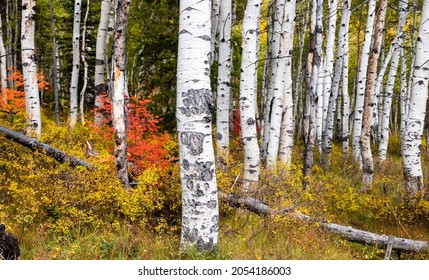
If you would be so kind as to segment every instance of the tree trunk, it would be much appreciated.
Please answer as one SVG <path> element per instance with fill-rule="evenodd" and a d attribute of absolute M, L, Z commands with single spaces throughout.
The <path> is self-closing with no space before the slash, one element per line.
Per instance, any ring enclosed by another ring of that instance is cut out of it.
<path fill-rule="evenodd" d="M 328 110 L 329 100 L 331 90 L 332 86 L 332 80 L 334 76 L 333 69 L 334 71 L 334 61 L 335 39 L 335 35 L 337 23 L 338 5 L 338 0 L 328 0 L 328 16 L 329 14 L 328 32 L 326 42 L 326 49 L 325 53 L 326 59 L 326 64 L 323 72 L 324 74 L 323 97 L 322 102 L 322 108 L 323 112 L 322 117 L 322 131 L 325 131 Z"/>
<path fill-rule="evenodd" d="M 25 98 L 27 119 L 27 133 L 34 133 L 41 135 L 41 124 L 40 101 L 38 89 L 37 66 L 37 59 L 35 47 L 35 24 L 36 0 L 23 0 L 22 5 L 22 19 L 21 40 L 21 44 L 22 52 L 21 50 L 22 62 Z"/>
<path fill-rule="evenodd" d="M 176 114 L 179 143 L 181 185 L 182 189 L 182 220 L 181 249 L 187 249 L 192 246 L 196 246 L 198 250 L 216 250 L 218 242 L 218 228 L 219 214 L 212 134 L 213 95 L 210 84 L 211 20 L 211 12 L 210 1 L 199 1 L 181 0 L 180 5 L 179 38 L 178 50 Z"/>
<path fill-rule="evenodd" d="M 286 19 L 283 23 L 285 25 L 285 40 L 286 44 L 285 51 L 285 82 L 283 96 L 283 106 L 281 127 L 280 136 L 279 159 L 281 163 L 289 167 L 292 162 L 292 153 L 294 142 L 294 121 L 295 123 L 293 108 L 294 110 L 293 96 L 292 73 L 292 60 L 294 36 L 294 30 L 295 24 L 294 20 L 296 16 L 296 0 L 292 0 L 290 1 L 286 1 L 285 6 Z"/>
<path fill-rule="evenodd" d="M 58 70 L 58 66 L 57 47 L 56 32 L 55 21 L 55 17 L 53 9 L 53 0 L 50 0 L 49 4 L 50 12 L 51 23 L 52 35 L 52 59 L 53 57 L 52 64 L 52 70 L 53 68 L 52 75 L 52 79 L 54 94 L 54 103 L 55 121 L 58 126 L 60 121 L 59 110 L 59 93 Z"/>
<path fill-rule="evenodd" d="M 114 67 L 113 77 L 114 81 L 112 99 L 112 111 L 115 145 L 114 149 L 115 165 L 117 176 L 124 188 L 128 191 L 129 189 L 129 183 L 127 157 L 126 126 L 126 100 L 127 96 L 126 69 L 126 63 L 127 63 L 125 50 L 126 44 L 126 35 L 129 11 L 131 0 L 115 0 L 115 5 L 116 15 L 114 35 L 113 53 Z"/>
<path fill-rule="evenodd" d="M 384 32 L 385 18 L 387 6 L 387 0 L 380 0 L 377 15 L 374 32 L 374 36 L 371 51 L 371 55 L 369 61 L 368 75 L 366 81 L 364 105 L 363 124 L 361 134 L 360 144 L 362 160 L 363 175 L 362 180 L 362 189 L 366 191 L 372 188 L 374 168 L 373 158 L 370 145 L 373 113 L 373 95 L 377 70 L 377 66 Z"/>
<path fill-rule="evenodd" d="M 261 0 L 249 0 L 246 7 L 242 27 L 242 56 L 240 80 L 240 95 L 239 99 L 240 105 L 240 120 L 242 137 L 244 160 L 243 189 L 248 190 L 259 182 L 260 159 L 256 125 L 256 110 L 255 97 L 258 91 L 255 87 L 257 78 L 257 72 L 256 63 L 258 59 L 258 51 L 257 47 L 258 35 L 258 27 L 260 12 Z"/>
<path fill-rule="evenodd" d="M 220 192 L 221 200 L 236 208 L 242 207 L 254 213 L 263 217 L 270 216 L 290 217 L 300 221 L 309 222 L 316 222 L 324 229 L 333 233 L 341 235 L 351 241 L 364 244 L 375 245 L 385 248 L 388 242 L 389 238 L 394 240 L 392 248 L 395 250 L 409 252 L 416 252 L 418 253 L 429 250 L 429 242 L 402 238 L 393 236 L 381 235 L 371 232 L 356 229 L 350 226 L 346 226 L 325 221 L 325 220 L 316 219 L 302 213 L 294 211 L 293 207 L 285 209 L 277 210 L 272 208 L 268 205 L 259 200 L 248 197 L 238 197 L 234 195 L 230 195 Z"/>
<path fill-rule="evenodd" d="M 88 168 L 92 168 L 93 166 L 92 164 L 78 158 L 72 156 L 68 154 L 63 151 L 53 147 L 45 143 L 41 142 L 34 138 L 29 137 L 21 133 L 12 130 L 2 126 L 0 126 L 0 133 L 5 136 L 5 137 L 30 149 L 33 151 L 38 151 L 42 154 L 46 153 L 48 156 L 52 157 L 56 160 L 61 163 L 68 163 L 74 167 L 79 166 L 83 166 Z"/>
<path fill-rule="evenodd" d="M 6 51 L 3 39 L 2 24 L 2 17 L 0 13 L 0 86 L 1 94 L 0 99 L 1 97 L 2 102 L 7 103 L 7 96 L 5 91 L 8 86 L 7 79 L 7 64 Z"/>
<path fill-rule="evenodd" d="M 80 64 L 80 32 L 81 10 L 81 0 L 75 0 L 74 9 L 73 34 L 72 42 L 73 52 L 72 72 L 70 90 L 70 127 L 73 128 L 76 123 L 78 115 L 78 83 Z"/>
<path fill-rule="evenodd" d="M 229 151 L 229 106 L 231 90 L 230 82 L 231 78 L 232 53 L 231 50 L 231 21 L 232 11 L 231 0 L 222 0 L 220 4 L 221 27 L 219 31 L 219 59 L 218 70 L 217 93 L 216 135 L 217 143 L 217 154 L 219 167 L 226 167 L 228 163 Z"/>
<path fill-rule="evenodd" d="M 268 137 L 266 157 L 265 163 L 268 169 L 272 169 L 276 166 L 280 139 L 280 127 L 282 119 L 284 89 L 286 72 L 286 41 L 287 39 L 285 35 L 287 25 L 283 22 L 292 20 L 286 15 L 285 1 L 276 0 L 276 16 L 274 21 L 273 48 L 273 64 L 271 82 L 272 80 L 271 92 L 270 109 L 271 110 L 265 113 L 270 114 L 269 118 L 268 129 L 266 133 Z"/>
<path fill-rule="evenodd" d="M 370 53 L 371 43 L 374 26 L 375 12 L 376 4 L 376 0 L 369 0 L 368 5 L 368 13 L 364 41 L 362 48 L 362 52 L 359 64 L 359 70 L 358 68 L 355 102 L 354 118 L 352 138 L 352 146 L 353 154 L 356 160 L 361 164 L 361 155 L 360 140 L 362 128 L 362 120 L 364 104 L 364 97 L 367 73 L 369 55 Z"/>
<path fill-rule="evenodd" d="M 109 22 L 110 4 L 111 0 L 102 0 L 101 4 L 100 21 L 98 28 L 96 47 L 95 74 L 94 80 L 95 86 L 95 95 L 94 126 L 99 128 L 103 125 L 104 121 L 104 117 L 101 108 L 104 107 L 104 96 L 107 91 L 107 85 L 105 81 L 105 71 L 106 59 L 105 61 L 106 53 L 106 39 L 108 28 Z"/>
<path fill-rule="evenodd" d="M 400 60 L 400 56 L 403 46 L 404 36 L 405 38 L 404 30 L 404 26 L 407 18 L 408 12 L 408 1 L 401 1 L 399 4 L 400 11 L 399 14 L 399 20 L 397 34 L 395 38 L 396 39 L 391 46 L 389 50 L 393 52 L 386 86 L 384 96 L 383 110 L 379 116 L 381 119 L 381 126 L 380 141 L 378 153 L 379 157 L 381 163 L 386 159 L 389 136 L 390 112 L 391 110 L 394 87 L 398 68 Z M 382 76 L 381 78 L 379 74 L 378 80 L 382 81 Z"/>
<path fill-rule="evenodd" d="M 412 75 L 411 92 L 407 117 L 405 121 L 405 128 L 403 138 L 404 145 L 403 158 L 403 162 L 405 182 L 405 186 L 407 191 L 414 195 L 421 191 L 424 191 L 423 177 L 421 161 L 421 147 L 423 135 L 424 122 L 425 118 L 426 103 L 428 96 L 428 91 L 429 69 L 428 65 L 429 59 L 429 0 L 424 0 L 418 37 L 416 47 L 415 63 Z"/>
<path fill-rule="evenodd" d="M 304 131 L 304 164 L 303 169 L 304 181 L 304 185 L 307 186 L 307 176 L 311 175 L 314 159 L 314 153 L 316 133 L 316 109 L 318 101 L 317 98 L 317 84 L 319 69 L 321 62 L 322 31 L 322 22 L 323 0 L 313 0 L 312 5 L 312 12 L 310 28 L 310 43 L 307 62 L 306 87 L 306 105 L 304 109 L 304 121 L 303 125 Z"/>
<path fill-rule="evenodd" d="M 81 122 L 84 123 L 85 121 L 84 112 L 85 94 L 88 82 L 89 77 L 88 76 L 88 64 L 86 60 L 86 35 L 87 23 L 89 12 L 90 4 L 90 0 L 87 0 L 87 5 L 84 19 L 83 24 L 82 36 L 81 55 L 81 60 L 83 64 L 84 68 L 84 75 L 83 79 L 84 81 L 80 94 L 80 106 Z"/>

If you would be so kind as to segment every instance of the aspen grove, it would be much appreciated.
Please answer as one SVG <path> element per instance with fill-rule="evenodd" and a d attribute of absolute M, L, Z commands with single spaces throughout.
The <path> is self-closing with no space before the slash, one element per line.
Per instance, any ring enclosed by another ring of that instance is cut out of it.
<path fill-rule="evenodd" d="M 286 258 L 309 259 L 391 259 L 391 250 L 398 251 L 398 258 L 429 259 L 429 200 L 429 0 L 310 0 L 156 0 L 4 0 L 0 12 L 0 222 L 20 237 L 22 259 L 158 259 L 166 258 L 277 259 Z M 36 244 L 37 234 L 44 237 Z M 95 245 L 88 250 L 92 238 Z"/>

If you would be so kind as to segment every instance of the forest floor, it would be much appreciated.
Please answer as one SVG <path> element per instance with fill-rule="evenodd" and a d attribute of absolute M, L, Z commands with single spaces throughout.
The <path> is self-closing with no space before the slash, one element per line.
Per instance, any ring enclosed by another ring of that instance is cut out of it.
<path fill-rule="evenodd" d="M 42 141 L 95 164 L 97 169 L 75 168 L 59 163 L 42 153 L 34 152 L 0 136 L 0 222 L 6 224 L 8 230 L 19 238 L 22 259 L 298 259 L 384 259 L 385 248 L 354 243 L 332 233 L 325 231 L 316 223 L 308 223 L 285 217 L 262 217 L 243 209 L 233 208 L 222 202 L 220 206 L 219 249 L 216 253 L 180 252 L 180 184 L 177 163 L 150 166 L 136 174 L 139 184 L 128 193 L 123 190 L 114 175 L 110 141 L 106 141 L 88 125 L 78 125 L 72 132 L 45 120 Z M 324 169 L 318 165 L 319 159 L 316 152 L 315 164 L 308 189 L 302 188 L 302 145 L 298 142 L 294 154 L 294 164 L 288 169 L 282 168 L 272 171 L 263 171 L 258 192 L 252 195 L 276 209 L 291 207 L 310 216 L 376 233 L 419 240 L 429 241 L 429 203 L 425 201 L 415 202 L 406 199 L 398 138 L 393 136 L 390 142 L 388 159 L 382 165 L 376 164 L 373 189 L 368 193 L 361 193 L 361 171 L 350 156 L 343 157 L 340 146 L 334 146 L 330 165 Z M 220 189 L 228 193 L 238 193 L 240 189 L 241 157 L 239 146 L 233 143 L 228 172 L 217 171 L 217 180 Z M 392 259 L 429 259 L 429 252 L 411 253 L 393 253 Z M 23 125 L 18 116 L 12 116 L 13 120 L 2 117 L 0 124 L 18 130 L 22 129 Z M 85 157 L 85 140 L 91 140 L 99 156 L 92 158 Z M 425 149 L 423 153 L 425 183 L 429 185 L 429 153 Z M 174 145 L 174 136 L 169 136 L 173 141 L 168 141 L 170 156 L 177 156 L 177 149 Z"/>

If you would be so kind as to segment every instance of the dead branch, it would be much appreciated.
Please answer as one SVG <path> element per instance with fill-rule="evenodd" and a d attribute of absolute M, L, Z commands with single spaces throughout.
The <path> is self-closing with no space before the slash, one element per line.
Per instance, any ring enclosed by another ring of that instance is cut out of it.
<path fill-rule="evenodd" d="M 49 156 L 53 157 L 56 160 L 61 163 L 70 163 L 70 165 L 74 167 L 79 166 L 83 166 L 89 168 L 95 167 L 90 163 L 78 158 L 72 156 L 68 154 L 63 151 L 53 147 L 45 143 L 41 142 L 34 138 L 29 137 L 23 134 L 10 129 L 0 125 L 0 134 L 1 134 L 8 139 L 20 144 L 34 151 L 38 150 L 36 151 L 42 152 Z"/>
<path fill-rule="evenodd" d="M 429 250 L 429 242 L 384 235 L 380 235 L 375 233 L 356 229 L 350 226 L 346 226 L 318 220 L 299 212 L 293 210 L 293 208 L 280 210 L 276 210 L 259 200 L 248 197 L 240 197 L 230 194 L 219 192 L 219 196 L 221 200 L 236 208 L 242 207 L 261 216 L 280 216 L 291 217 L 295 219 L 310 222 L 318 222 L 321 227 L 329 231 L 347 238 L 348 240 L 364 244 L 377 245 L 384 248 L 389 244 L 389 239 L 393 240 L 392 249 L 397 251 L 418 252 Z"/>

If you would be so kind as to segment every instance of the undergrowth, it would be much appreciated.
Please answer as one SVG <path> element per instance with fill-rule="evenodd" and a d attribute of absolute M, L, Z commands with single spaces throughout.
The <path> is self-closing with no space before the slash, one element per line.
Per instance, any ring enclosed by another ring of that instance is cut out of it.
<path fill-rule="evenodd" d="M 144 155 L 137 157 L 135 175 L 139 183 L 128 194 L 120 185 L 114 173 L 112 150 L 113 141 L 106 141 L 107 133 L 100 133 L 87 124 L 78 124 L 72 132 L 65 126 L 58 126 L 44 116 L 41 140 L 72 155 L 89 161 L 95 165 L 95 169 L 72 168 L 38 152 L 33 152 L 0 136 L 0 222 L 6 224 L 8 229 L 19 238 L 23 259 L 383 259 L 384 248 L 353 243 L 323 230 L 317 223 L 306 223 L 283 217 L 261 217 L 242 209 L 236 209 L 222 203 L 219 232 L 219 249 L 215 252 L 202 253 L 195 250 L 181 252 L 179 248 L 181 211 L 179 170 L 175 137 L 167 134 L 161 134 L 162 143 L 157 142 L 155 148 L 164 149 L 155 156 L 151 154 L 150 134 L 143 135 L 149 140 L 134 143 L 145 143 Z M 421 240 L 429 240 L 429 205 L 425 200 L 417 203 L 405 198 L 401 161 L 398 151 L 400 145 L 392 145 L 388 159 L 383 165 L 376 165 L 373 190 L 368 193 L 360 193 L 361 171 L 351 157 L 343 157 L 340 146 L 334 146 L 330 165 L 324 169 L 315 164 L 308 188 L 302 188 L 302 146 L 297 144 L 294 153 L 294 163 L 288 168 L 280 167 L 272 171 L 263 170 L 258 191 L 251 194 L 276 209 L 291 208 L 316 218 L 382 234 Z M 241 188 L 242 169 L 240 149 L 234 141 L 227 171 L 217 171 L 219 188 L 226 193 L 239 193 Z M 12 114 L 1 114 L 0 124 L 22 132 L 25 125 L 25 115 L 19 112 Z M 429 259 L 429 253 L 401 254 L 393 256 L 402 259 Z M 85 152 L 85 141 L 91 141 L 98 156 L 88 158 Z M 427 163 L 424 167 L 425 183 L 429 183 Z M 423 151 L 423 162 L 429 162 L 428 152 Z M 145 164 L 138 164 L 143 157 Z M 393 137 L 392 143 L 397 143 L 397 139 Z M 146 164 L 153 159 L 153 164 Z"/>

